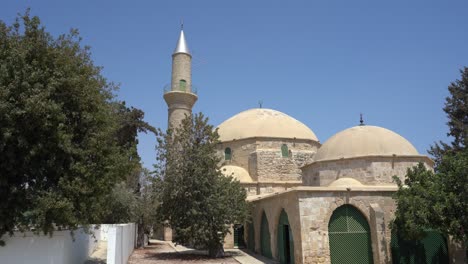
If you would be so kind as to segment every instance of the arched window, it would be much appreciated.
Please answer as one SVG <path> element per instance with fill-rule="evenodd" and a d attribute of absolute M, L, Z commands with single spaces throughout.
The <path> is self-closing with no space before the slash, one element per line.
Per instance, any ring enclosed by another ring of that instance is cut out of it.
<path fill-rule="evenodd" d="M 186 80 L 181 79 L 179 83 L 179 89 L 182 91 L 186 91 Z"/>
<path fill-rule="evenodd" d="M 225 156 L 225 160 L 231 160 L 232 154 L 232 152 L 230 148 L 228 147 L 227 147 L 224 152 Z"/>
<path fill-rule="evenodd" d="M 281 147 L 282 158 L 283 157 L 289 157 L 289 153 L 288 146 L 285 144 L 284 143 Z"/>

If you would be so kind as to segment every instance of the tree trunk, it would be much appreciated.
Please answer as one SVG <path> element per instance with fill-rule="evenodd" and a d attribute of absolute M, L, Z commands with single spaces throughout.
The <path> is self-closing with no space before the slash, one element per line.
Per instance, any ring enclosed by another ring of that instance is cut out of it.
<path fill-rule="evenodd" d="M 220 243 L 213 245 L 209 247 L 208 252 L 209 256 L 213 258 L 217 258 L 224 257 L 224 249 L 222 244 Z"/>
<path fill-rule="evenodd" d="M 145 245 L 145 233 L 144 226 L 142 224 L 138 224 L 137 232 L 138 230 L 137 237 L 137 248 L 143 248 Z"/>

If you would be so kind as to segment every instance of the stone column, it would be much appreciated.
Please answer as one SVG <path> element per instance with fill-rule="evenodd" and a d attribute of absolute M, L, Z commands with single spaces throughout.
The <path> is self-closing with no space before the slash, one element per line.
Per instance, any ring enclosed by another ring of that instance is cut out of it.
<path fill-rule="evenodd" d="M 388 245 L 386 237 L 386 227 L 383 209 L 377 204 L 373 203 L 375 204 L 370 204 L 370 221 L 371 235 L 374 263 L 382 263 L 380 264 L 390 263 L 390 259 L 388 255 L 387 245 Z"/>

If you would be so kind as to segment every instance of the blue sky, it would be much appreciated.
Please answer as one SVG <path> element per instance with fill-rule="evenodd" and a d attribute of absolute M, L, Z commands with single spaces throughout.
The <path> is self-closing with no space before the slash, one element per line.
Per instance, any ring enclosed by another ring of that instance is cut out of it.
<path fill-rule="evenodd" d="M 172 52 L 176 44 L 182 18 L 189 46 L 193 54 L 193 83 L 198 88 L 199 98 L 193 111 L 206 113 L 214 126 L 237 113 L 258 106 L 258 101 L 263 101 L 263 107 L 279 110 L 303 122 L 314 131 L 322 143 L 337 132 L 359 123 L 359 113 L 363 113 L 366 124 L 381 126 L 393 130 L 407 139 L 423 154 L 434 141 L 447 139 L 446 115 L 442 110 L 449 83 L 460 77 L 459 69 L 468 65 L 468 1 L 233 1 L 51 1 L 18 0 L 1 2 L 0 19 L 10 24 L 18 13 L 31 6 L 31 13 L 40 17 L 47 30 L 55 35 L 67 32 L 71 28 L 79 28 L 84 44 L 92 46 L 92 56 L 95 64 L 104 67 L 103 74 L 110 80 L 120 84 L 119 98 L 144 111 L 148 122 L 157 127 L 167 128 L 167 107 L 162 97 L 164 85 L 170 82 Z M 139 151 L 146 167 L 151 168 L 155 158 L 155 138 L 150 135 L 140 135 Z"/>

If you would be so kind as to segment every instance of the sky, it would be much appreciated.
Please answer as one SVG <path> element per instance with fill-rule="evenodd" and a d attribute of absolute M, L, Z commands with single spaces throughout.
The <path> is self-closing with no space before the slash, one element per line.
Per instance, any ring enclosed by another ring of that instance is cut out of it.
<path fill-rule="evenodd" d="M 338 132 L 358 124 L 362 112 L 365 124 L 380 126 L 394 131 L 409 140 L 421 154 L 425 154 L 430 145 L 439 140 L 447 141 L 447 118 L 442 110 L 450 83 L 460 78 L 460 69 L 468 64 L 468 1 L 398 1 L 336 1 L 332 0 L 308 1 L 142 1 L 91 0 L 73 1 L 3 0 L 0 9 L 0 19 L 9 24 L 30 6 L 32 15 L 38 16 L 48 31 L 55 36 L 66 33 L 72 28 L 79 29 L 83 45 L 90 45 L 94 64 L 103 67 L 103 75 L 110 81 L 120 84 L 117 98 L 145 112 L 145 120 L 155 127 L 167 129 L 167 106 L 163 98 L 163 87 L 171 81 L 171 55 L 176 45 L 182 20 L 187 41 L 193 56 L 192 83 L 197 88 L 199 98 L 194 107 L 193 112 L 203 112 L 215 126 L 234 115 L 245 110 L 258 107 L 261 100 L 264 107 L 283 112 L 299 120 L 313 130 L 322 143 Z M 155 161 L 155 136 L 140 134 L 138 149 L 145 167 L 151 168 Z"/>

